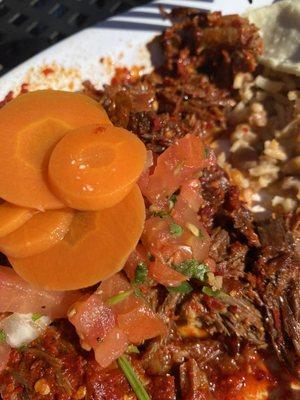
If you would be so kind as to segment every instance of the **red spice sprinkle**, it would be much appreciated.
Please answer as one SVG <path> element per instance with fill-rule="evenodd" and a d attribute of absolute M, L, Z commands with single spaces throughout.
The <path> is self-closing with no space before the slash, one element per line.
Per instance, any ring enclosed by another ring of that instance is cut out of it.
<path fill-rule="evenodd" d="M 28 83 L 24 83 L 21 85 L 20 94 L 22 94 L 27 93 L 29 89 L 28 88 L 29 84 Z"/>
<path fill-rule="evenodd" d="M 43 68 L 42 72 L 45 76 L 49 76 L 48 75 L 53 73 L 55 72 L 52 68 L 48 67 L 44 69 Z"/>
<path fill-rule="evenodd" d="M 0 100 L 0 107 L 4 106 L 7 103 L 12 100 L 14 95 L 13 91 L 9 91 L 5 97 L 1 102 Z"/>

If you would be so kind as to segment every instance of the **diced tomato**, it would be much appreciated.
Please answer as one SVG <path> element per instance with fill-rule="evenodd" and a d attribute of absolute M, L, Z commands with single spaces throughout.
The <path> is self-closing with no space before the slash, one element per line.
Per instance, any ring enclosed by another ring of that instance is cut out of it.
<path fill-rule="evenodd" d="M 153 254 L 158 252 L 165 246 L 169 246 L 177 243 L 176 237 L 172 237 L 170 230 L 170 226 L 172 222 L 172 219 L 168 217 L 164 218 L 159 217 L 155 216 L 146 220 L 144 230 L 141 238 L 143 246 L 147 249 Z"/>
<path fill-rule="evenodd" d="M 186 244 L 190 246 L 192 250 L 193 256 L 193 258 L 201 262 L 208 257 L 210 245 L 210 238 L 202 224 L 198 224 L 199 234 L 199 236 L 196 236 L 192 233 L 191 232 L 189 238 L 186 242 Z"/>
<path fill-rule="evenodd" d="M 171 262 L 174 264 L 178 264 L 193 258 L 193 255 L 192 250 L 190 246 L 179 246 L 176 251 L 169 260 Z"/>
<path fill-rule="evenodd" d="M 172 218 L 168 217 L 161 218 L 159 217 L 151 217 L 146 221 L 144 231 L 141 238 L 142 243 L 144 247 L 148 249 L 152 255 L 157 257 L 161 257 L 166 260 L 172 257 L 184 243 L 184 234 L 179 236 L 171 234 L 171 227 L 175 222 Z M 192 255 L 191 250 L 189 259 Z"/>
<path fill-rule="evenodd" d="M 180 209 L 176 209 L 173 215 L 174 219 L 170 217 L 161 218 L 159 217 L 151 217 L 146 221 L 144 231 L 141 238 L 143 246 L 156 256 L 162 256 L 164 260 L 168 260 L 174 257 L 178 259 L 179 254 L 182 260 L 193 258 L 202 261 L 207 258 L 210 244 L 210 239 L 205 228 L 199 220 L 196 213 L 191 209 L 187 207 Z M 175 222 L 181 225 L 182 231 L 181 235 L 173 235 L 171 232 L 171 227 Z M 190 231 L 193 227 L 190 226 L 194 226 L 194 232 Z M 194 234 L 198 232 L 198 236 Z"/>
<path fill-rule="evenodd" d="M 131 288 L 130 284 L 126 278 L 122 273 L 118 273 L 103 281 L 100 285 L 98 291 L 97 289 L 97 293 L 101 294 L 103 300 L 105 301 L 111 297 L 114 296 L 122 291 L 125 291 Z"/>
<path fill-rule="evenodd" d="M 69 313 L 69 320 L 75 327 L 78 334 L 83 341 L 92 347 L 96 346 L 101 341 L 105 338 L 108 333 L 116 324 L 116 319 L 113 310 L 105 304 L 100 294 L 94 294 L 85 299 L 74 304 Z"/>
<path fill-rule="evenodd" d="M 146 263 L 147 261 L 147 253 L 145 248 L 140 244 L 138 244 L 136 248 L 130 255 L 124 267 L 126 274 L 131 281 L 135 278 L 135 273 L 137 266 L 140 262 L 142 262 Z"/>
<path fill-rule="evenodd" d="M 138 297 L 133 293 L 115 305 L 111 306 L 117 317 L 117 324 L 120 329 L 128 335 L 129 342 L 138 344 L 149 338 L 151 338 L 165 333 L 165 328 L 163 323 L 160 319 L 150 308 L 143 299 Z M 100 286 L 100 290 L 104 299 L 114 296 L 122 291 L 126 291 L 132 288 L 131 286 L 123 274 L 119 273 L 104 281 Z"/>
<path fill-rule="evenodd" d="M 183 138 L 178 140 L 160 155 L 157 160 L 157 164 L 153 174 L 149 178 L 148 186 L 142 188 L 143 193 L 151 203 L 161 205 L 165 204 L 169 197 L 187 180 L 196 177 L 197 173 L 202 169 L 206 162 L 203 143 L 199 137 L 188 134 Z"/>
<path fill-rule="evenodd" d="M 203 198 L 201 194 L 201 185 L 199 179 L 192 179 L 182 184 L 180 189 L 180 193 L 179 198 L 183 200 L 186 204 L 190 208 L 195 212 L 199 211 L 200 207 L 204 202 Z"/>
<path fill-rule="evenodd" d="M 185 244 L 192 249 L 193 257 L 199 261 L 203 261 L 208 256 L 210 244 L 210 238 L 205 228 L 199 219 L 197 212 L 195 211 L 197 200 L 194 198 L 195 201 L 192 208 L 184 197 L 180 194 L 177 201 L 172 211 L 172 216 L 176 222 L 180 224 L 184 227 L 189 231 L 189 235 L 190 236 L 186 237 Z M 183 194 L 187 195 L 187 191 Z M 198 235 L 195 233 L 198 232 Z"/>
<path fill-rule="evenodd" d="M 129 343 L 127 335 L 120 329 L 115 326 L 107 335 L 103 341 L 103 342 L 97 344 L 94 350 L 95 354 L 95 358 L 101 367 L 105 368 L 107 367 L 120 356 L 124 353 Z"/>
<path fill-rule="evenodd" d="M 102 282 L 99 288 L 99 293 L 101 293 L 102 297 L 105 302 L 110 298 L 122 292 L 128 291 L 128 290 L 132 289 L 131 285 L 123 274 L 119 273 L 114 275 L 106 280 Z M 122 314 L 130 312 L 138 307 L 138 301 L 135 295 L 129 295 L 121 301 L 111 306 L 112 310 L 117 314 Z"/>
<path fill-rule="evenodd" d="M 161 261 L 157 258 L 155 261 L 150 263 L 149 268 L 149 277 L 150 277 L 161 284 L 167 286 L 177 286 L 184 281 L 187 280 L 187 277 L 178 272 L 167 265 Z"/>
<path fill-rule="evenodd" d="M 95 293 L 83 300 L 76 303 L 71 309 L 69 313 L 69 319 L 75 327 L 78 334 L 83 341 L 94 349 L 96 359 L 101 366 L 106 367 L 124 352 L 129 343 L 140 344 L 145 340 L 165 333 L 165 327 L 162 321 L 150 308 L 143 299 L 136 296 L 132 287 L 123 273 L 118 273 L 103 281 Z M 129 291 L 128 296 L 122 299 L 115 304 L 111 305 L 108 300 L 126 291 Z"/>
<path fill-rule="evenodd" d="M 130 342 L 134 344 L 141 344 L 144 340 L 152 338 L 157 336 L 166 334 L 166 327 L 161 319 L 158 318 L 155 314 L 144 302 L 145 301 L 139 300 L 139 307 L 134 310 L 125 314 L 119 314 L 117 317 L 118 325 L 122 331 L 126 333 Z"/>
<path fill-rule="evenodd" d="M 0 372 L 5 368 L 9 360 L 10 353 L 10 349 L 9 345 L 5 343 L 1 343 L 0 346 Z"/>
<path fill-rule="evenodd" d="M 83 294 L 79 291 L 62 292 L 56 291 L 46 291 L 32 286 L 19 277 L 13 269 L 8 267 L 0 266 L 0 296 L 1 300 L 0 305 L 0 312 L 11 312 L 27 314 L 28 313 L 38 313 L 49 316 L 52 319 L 66 317 L 68 310 L 73 303 L 79 299 Z"/>
<path fill-rule="evenodd" d="M 180 196 L 178 196 L 178 199 L 172 211 L 172 216 L 176 222 L 184 226 L 188 223 L 191 223 L 197 226 L 199 222 L 199 218 L 197 212 L 193 211 L 193 210 L 185 200 Z"/>

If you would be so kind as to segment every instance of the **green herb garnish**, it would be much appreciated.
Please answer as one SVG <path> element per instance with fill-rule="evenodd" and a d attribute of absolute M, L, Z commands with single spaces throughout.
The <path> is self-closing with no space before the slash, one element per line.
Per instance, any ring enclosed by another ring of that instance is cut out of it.
<path fill-rule="evenodd" d="M 37 313 L 33 313 L 31 318 L 33 322 L 35 322 L 41 318 L 42 318 L 42 314 Z"/>
<path fill-rule="evenodd" d="M 124 355 L 120 357 L 119 357 L 117 361 L 119 366 L 122 370 L 129 383 L 133 390 L 138 400 L 150 400 L 150 397 L 147 392 L 136 373 L 127 357 Z"/>
<path fill-rule="evenodd" d="M 191 285 L 187 282 L 182 282 L 179 286 L 174 287 L 168 286 L 167 289 L 170 293 L 190 293 L 193 289 Z"/>
<path fill-rule="evenodd" d="M 206 273 L 210 270 L 206 264 L 200 263 L 196 260 L 195 259 L 191 259 L 189 260 L 183 261 L 182 263 L 178 264 L 173 264 L 172 267 L 177 271 L 190 278 L 194 278 L 200 280 L 200 281 L 204 281 L 206 277 Z"/>
<path fill-rule="evenodd" d="M 0 343 L 2 343 L 6 341 L 6 334 L 4 330 L 2 329 L 0 329 Z"/>
<path fill-rule="evenodd" d="M 209 154 L 209 149 L 208 148 L 204 148 L 204 154 L 205 158 L 207 158 Z"/>
<path fill-rule="evenodd" d="M 181 236 L 183 232 L 183 228 L 179 225 L 175 223 L 172 223 L 170 226 L 170 233 L 174 236 Z"/>
<path fill-rule="evenodd" d="M 129 289 L 131 290 L 123 291 L 119 292 L 118 294 L 111 297 L 107 300 L 107 304 L 110 305 L 114 305 L 122 301 L 128 297 L 133 293 L 133 289 Z"/>
<path fill-rule="evenodd" d="M 202 292 L 207 295 L 211 297 L 219 297 L 221 295 L 221 291 L 219 290 L 213 290 L 211 287 L 205 286 L 202 288 Z"/>
<path fill-rule="evenodd" d="M 146 282 L 148 273 L 148 269 L 147 265 L 143 262 L 139 262 L 141 263 L 138 263 L 135 273 L 135 277 L 133 283 L 133 284 L 138 285 L 144 284 Z"/>
<path fill-rule="evenodd" d="M 132 353 L 137 354 L 141 353 L 140 352 L 137 346 L 136 346 L 132 344 L 130 344 L 127 348 L 126 353 L 130 354 Z"/>

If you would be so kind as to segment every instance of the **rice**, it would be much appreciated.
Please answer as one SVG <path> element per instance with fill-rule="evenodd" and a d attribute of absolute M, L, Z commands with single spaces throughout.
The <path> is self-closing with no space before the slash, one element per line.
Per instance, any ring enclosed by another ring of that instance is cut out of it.
<path fill-rule="evenodd" d="M 227 171 L 234 183 L 240 187 L 242 197 L 247 203 L 251 210 L 264 216 L 274 211 L 288 213 L 298 208 L 300 204 L 300 78 L 287 74 L 264 69 L 262 73 L 256 76 L 246 73 L 238 73 L 235 78 L 233 86 L 237 92 L 236 105 L 229 115 L 230 128 L 225 135 L 215 141 L 213 145 L 217 152 L 220 165 Z"/>

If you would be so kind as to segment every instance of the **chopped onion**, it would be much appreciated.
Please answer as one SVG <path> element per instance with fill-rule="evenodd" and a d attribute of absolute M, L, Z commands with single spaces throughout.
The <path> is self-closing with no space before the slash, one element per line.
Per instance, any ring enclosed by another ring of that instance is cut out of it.
<path fill-rule="evenodd" d="M 5 341 L 10 347 L 17 348 L 27 344 L 39 337 L 51 322 L 50 318 L 45 316 L 41 316 L 37 319 L 34 314 L 22 314 L 14 313 L 0 321 L 0 330 L 5 337 Z"/>

